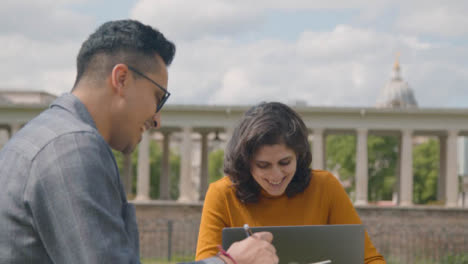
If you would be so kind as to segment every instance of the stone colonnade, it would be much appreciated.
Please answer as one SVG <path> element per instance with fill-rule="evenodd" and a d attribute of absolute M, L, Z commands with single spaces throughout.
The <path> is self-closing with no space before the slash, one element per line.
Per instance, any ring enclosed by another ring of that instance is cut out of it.
<path fill-rule="evenodd" d="M 312 169 L 325 169 L 326 135 L 336 133 L 350 133 L 356 135 L 356 204 L 364 205 L 368 203 L 367 191 L 368 187 L 368 166 L 367 139 L 369 135 L 393 134 L 400 139 L 398 172 L 396 189 L 398 194 L 397 200 L 399 206 L 410 206 L 412 202 L 413 178 L 413 141 L 420 136 L 437 136 L 440 144 L 440 169 L 438 183 L 438 197 L 448 207 L 456 207 L 459 194 L 458 169 L 458 148 L 457 137 L 468 136 L 468 109 L 398 109 L 311 107 L 295 107 L 309 129 L 312 140 Z M 208 158 L 211 132 L 223 132 L 226 140 L 232 133 L 232 128 L 250 106 L 207 106 L 185 105 L 168 105 L 163 112 L 163 130 L 146 132 L 139 147 L 137 178 L 137 200 L 144 201 L 149 199 L 149 183 L 150 179 L 149 160 L 149 143 L 153 140 L 151 133 L 158 133 L 161 138 L 162 160 L 160 187 L 160 199 L 170 199 L 170 171 L 169 160 L 170 146 L 176 140 L 181 147 L 180 201 L 188 201 L 203 200 L 208 184 Z M 27 122 L 47 107 L 11 106 L 0 107 L 0 145 L 3 144 Z M 128 192 L 131 184 L 131 158 L 127 155 L 124 160 L 124 177 L 123 182 Z M 462 180 L 464 196 L 468 196 L 468 174 Z M 197 175 L 193 175 L 193 160 L 199 163 Z"/>
<path fill-rule="evenodd" d="M 181 156 L 180 194 L 179 201 L 184 202 L 192 202 L 198 200 L 203 200 L 208 184 L 208 130 L 197 131 L 190 127 L 182 127 Z M 457 140 L 460 130 L 447 130 L 437 132 L 440 144 L 440 168 L 438 188 L 438 200 L 445 201 L 446 207 L 456 207 L 458 199 Z M 399 159 L 397 187 L 398 196 L 397 203 L 401 206 L 411 206 L 413 194 L 413 140 L 415 136 L 423 136 L 414 130 L 408 129 L 402 129 L 398 131 L 391 131 L 392 134 L 398 136 L 400 140 Z M 346 130 L 345 133 L 352 133 L 356 135 L 356 205 L 368 205 L 368 160 L 367 139 L 370 134 L 385 134 L 385 131 L 372 130 L 365 128 L 358 128 L 353 130 Z M 147 154 L 149 146 L 148 136 L 149 132 L 145 132 L 139 150 L 136 200 L 148 200 L 149 187 L 149 158 Z M 312 168 L 317 169 L 325 169 L 325 154 L 326 136 L 337 131 L 324 128 L 312 128 L 311 132 L 312 144 Z M 163 148 L 162 169 L 160 189 L 160 199 L 169 199 L 169 146 L 171 132 L 162 131 L 163 138 L 162 142 Z M 193 147 L 193 134 L 199 134 L 200 150 L 200 165 L 199 176 L 199 189 L 195 188 L 191 167 Z"/>
<path fill-rule="evenodd" d="M 225 131 L 226 138 L 230 138 L 232 128 L 228 127 L 224 128 L 216 128 L 208 129 L 204 128 L 200 129 L 196 129 L 186 126 L 180 129 L 163 129 L 160 131 L 146 131 L 143 136 L 138 149 L 137 190 L 135 199 L 141 201 L 149 200 L 150 171 L 149 148 L 150 141 L 152 133 L 160 133 L 162 149 L 162 160 L 159 196 L 159 200 L 170 200 L 170 181 L 169 177 L 170 173 L 170 146 L 172 135 L 179 132 L 180 140 L 180 154 L 181 160 L 180 164 L 179 195 L 178 201 L 183 202 L 192 202 L 198 200 L 203 201 L 208 187 L 208 177 L 209 133 L 216 133 L 217 137 L 219 133 Z M 132 175 L 130 174 L 130 170 L 124 169 L 128 173 L 122 177 L 130 184 Z M 199 158 L 199 161 L 194 163 L 199 163 L 199 170 L 193 170 L 193 158 Z M 198 150 L 194 150 L 194 135 L 200 145 Z M 199 157 L 194 157 L 193 153 L 199 151 Z M 194 176 L 198 178 L 197 185 L 194 181 Z M 129 184 L 125 189 L 130 192 Z M 197 176 L 193 175 L 194 172 L 199 174 Z M 214 140 L 220 140 L 219 138 Z"/>
<path fill-rule="evenodd" d="M 457 141 L 459 134 L 459 130 L 448 130 L 440 132 L 438 136 L 440 147 L 440 168 L 438 182 L 438 200 L 445 201 L 445 207 L 456 207 L 458 199 L 458 168 L 457 164 L 458 158 Z M 400 139 L 399 159 L 398 184 L 397 189 L 399 190 L 398 205 L 403 206 L 412 206 L 413 188 L 413 138 L 415 131 L 410 129 L 404 129 L 396 133 Z M 367 138 L 369 134 L 369 130 L 364 128 L 360 128 L 353 131 L 356 135 L 356 196 L 355 205 L 366 205 L 368 202 L 368 163 Z M 324 143 L 325 139 L 324 129 L 313 129 L 313 159 L 312 163 L 314 169 L 325 169 L 324 161 L 325 157 Z"/>

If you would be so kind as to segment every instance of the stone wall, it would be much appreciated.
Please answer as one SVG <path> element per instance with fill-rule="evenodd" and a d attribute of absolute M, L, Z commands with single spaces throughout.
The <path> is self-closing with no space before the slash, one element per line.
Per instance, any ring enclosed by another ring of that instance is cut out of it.
<path fill-rule="evenodd" d="M 147 201 L 143 202 L 135 202 L 137 219 L 140 236 L 140 252 L 142 258 L 171 259 L 185 257 L 192 259 L 195 253 L 202 207 L 202 203 L 181 203 L 173 201 Z"/>
<path fill-rule="evenodd" d="M 455 255 L 468 252 L 468 209 L 452 209 L 440 207 L 390 207 L 360 206 L 356 208 L 375 246 L 386 258 L 389 263 L 438 263 L 449 255 Z M 135 202 L 140 233 L 141 257 L 166 259 L 184 256 L 192 258 L 195 250 L 202 207 L 202 203 L 180 203 L 172 201 L 151 201 L 147 202 Z"/>

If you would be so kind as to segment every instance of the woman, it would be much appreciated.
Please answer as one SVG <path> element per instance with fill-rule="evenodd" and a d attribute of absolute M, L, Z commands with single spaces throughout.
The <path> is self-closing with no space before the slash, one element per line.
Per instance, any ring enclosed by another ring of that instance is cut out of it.
<path fill-rule="evenodd" d="M 196 260 L 212 256 L 218 252 L 217 245 L 221 244 L 222 227 L 240 227 L 247 223 L 251 226 L 317 225 L 334 224 L 361 224 L 360 219 L 345 191 L 338 180 L 330 172 L 310 169 L 311 154 L 307 136 L 308 132 L 304 123 L 296 112 L 284 104 L 274 102 L 270 103 L 262 103 L 249 109 L 235 129 L 232 137 L 226 149 L 224 164 L 224 171 L 227 176 L 211 184 L 207 192 L 204 204 L 197 246 Z M 365 240 L 365 263 L 385 263 L 384 259 L 377 251 L 371 242 L 366 231 Z"/>

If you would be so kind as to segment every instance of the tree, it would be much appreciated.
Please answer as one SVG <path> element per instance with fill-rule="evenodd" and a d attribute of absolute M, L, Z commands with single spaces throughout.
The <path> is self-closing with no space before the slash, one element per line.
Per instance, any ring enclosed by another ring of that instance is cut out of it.
<path fill-rule="evenodd" d="M 159 145 L 154 141 L 150 141 L 149 151 L 150 163 L 150 199 L 159 199 L 160 182 L 162 155 L 162 151 Z M 170 164 L 170 171 L 169 176 L 170 180 L 170 198 L 176 200 L 179 196 L 179 190 L 178 183 L 179 185 L 180 163 L 180 156 L 175 154 L 171 151 L 169 156 Z M 136 190 L 138 158 L 138 146 L 131 155 L 132 159 L 132 175 L 134 176 L 132 180 L 132 193 L 135 194 Z M 119 170 L 120 174 L 123 175 L 123 154 L 117 151 L 113 151 Z"/>
<path fill-rule="evenodd" d="M 368 197 L 369 201 L 386 200 L 390 200 L 392 196 L 395 179 L 396 165 L 398 154 L 398 141 L 396 137 L 388 136 L 379 136 L 369 135 L 367 140 L 368 150 Z M 326 148 L 327 157 L 327 169 L 334 171 L 338 171 L 341 180 L 350 180 L 351 186 L 345 189 L 349 194 L 355 191 L 356 149 L 356 137 L 353 135 L 328 135 Z"/>
<path fill-rule="evenodd" d="M 356 144 L 356 137 L 352 135 L 329 135 L 326 139 L 326 165 L 329 170 L 333 171 L 337 171 L 341 180 L 348 180 L 351 182 L 351 186 L 345 189 L 349 195 L 355 188 L 355 168 L 356 160 L 355 162 Z"/>
<path fill-rule="evenodd" d="M 211 183 L 223 177 L 224 175 L 223 169 L 224 155 L 224 150 L 222 149 L 218 149 L 213 151 L 209 154 L 209 183 Z"/>
<path fill-rule="evenodd" d="M 368 189 L 368 197 L 369 201 L 391 200 L 394 191 L 396 180 L 398 156 L 398 147 L 399 141 L 397 137 L 393 136 L 382 136 L 368 135 L 368 174 L 369 178 Z"/>
<path fill-rule="evenodd" d="M 439 168 L 439 145 L 437 141 L 431 138 L 430 140 L 414 147 L 413 156 L 414 179 L 413 192 L 413 201 L 417 204 L 425 204 L 437 201 L 437 192 Z"/>
<path fill-rule="evenodd" d="M 391 200 L 396 184 L 399 139 L 394 136 L 381 136 L 369 135 L 367 142 L 368 146 L 368 201 Z M 439 146 L 436 140 L 432 139 L 427 142 L 415 146 L 413 152 L 414 194 L 414 202 L 418 204 L 426 204 L 437 200 L 437 179 L 439 172 Z M 337 170 L 341 180 L 351 180 L 352 186 L 346 190 L 349 194 L 355 189 L 356 137 L 351 135 L 331 135 L 327 137 L 327 168 L 331 170 Z"/>
<path fill-rule="evenodd" d="M 180 155 L 171 152 L 170 155 L 170 176 L 169 174 L 170 180 L 170 198 L 174 200 L 178 199 L 179 195 L 179 190 L 180 170 L 180 166 L 181 160 Z"/>

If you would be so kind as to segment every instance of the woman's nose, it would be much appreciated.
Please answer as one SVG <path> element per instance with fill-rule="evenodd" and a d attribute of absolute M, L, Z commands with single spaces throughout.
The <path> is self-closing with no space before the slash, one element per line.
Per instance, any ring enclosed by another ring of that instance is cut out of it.
<path fill-rule="evenodd" d="M 279 166 L 273 166 L 272 173 L 274 176 L 281 177 L 283 176 L 283 172 Z"/>

